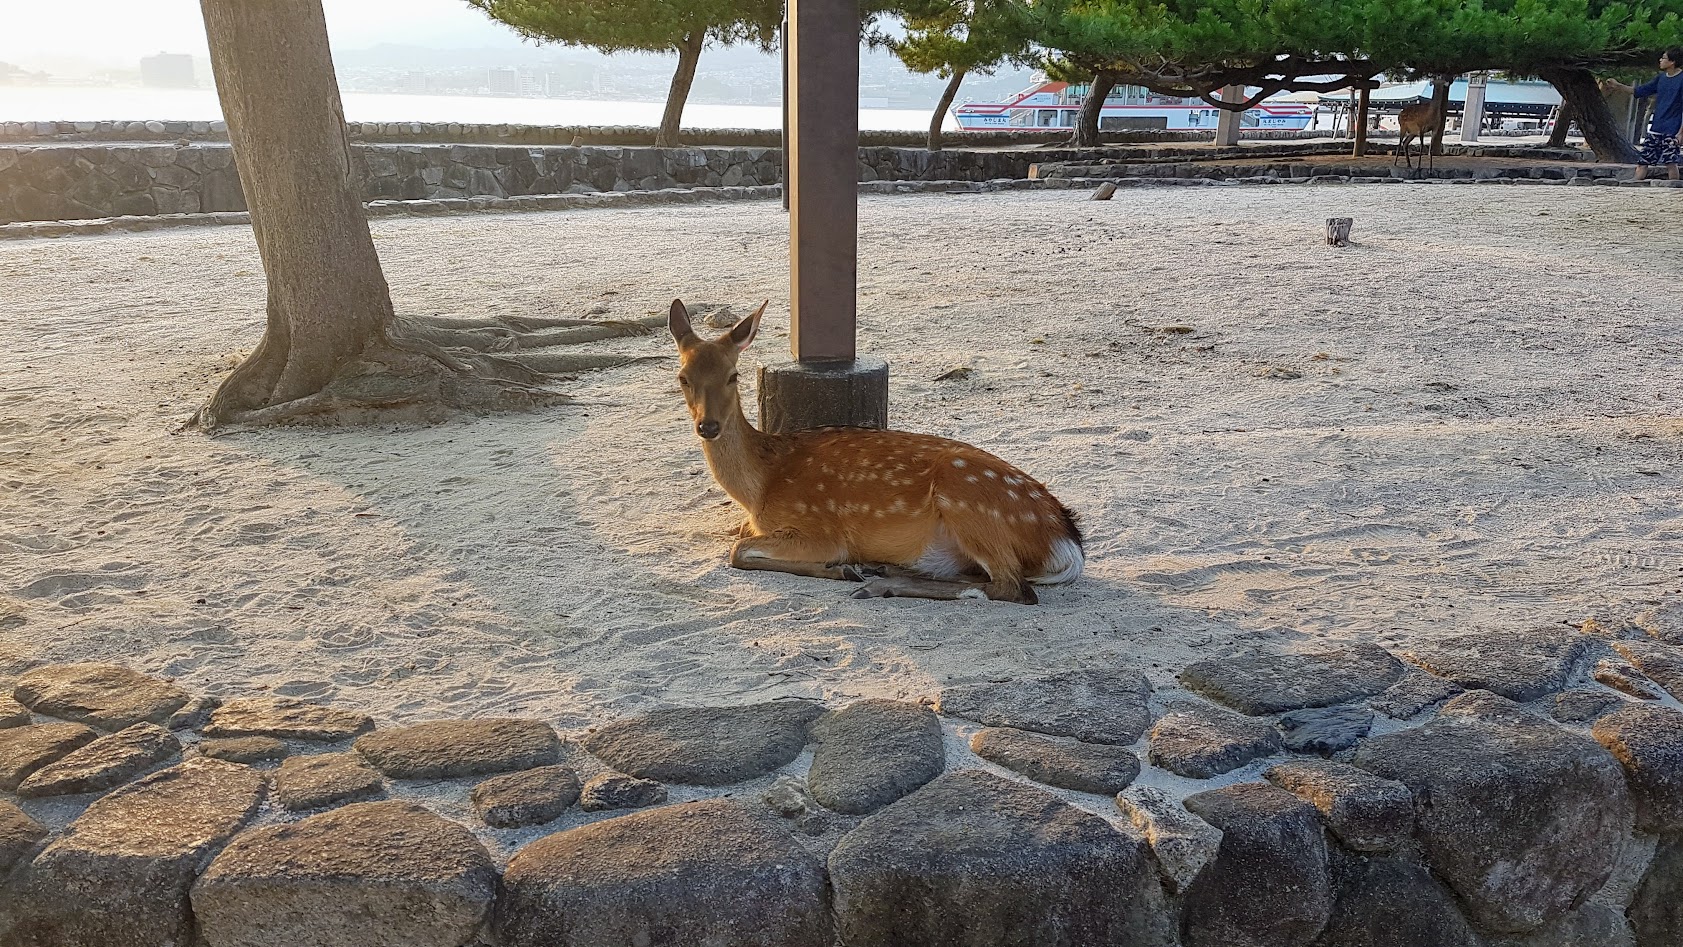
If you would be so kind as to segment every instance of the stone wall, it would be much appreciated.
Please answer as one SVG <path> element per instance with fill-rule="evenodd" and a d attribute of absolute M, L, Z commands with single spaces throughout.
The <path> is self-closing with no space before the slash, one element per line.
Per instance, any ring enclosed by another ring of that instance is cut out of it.
<path fill-rule="evenodd" d="M 1570 150 L 1477 146 L 1455 151 L 1486 158 L 1513 157 L 1530 163 L 1469 169 L 1448 167 L 1425 171 L 1391 168 L 1384 157 L 1310 162 L 1300 159 L 1344 154 L 1344 146 L 1334 142 L 1255 144 L 1229 149 L 1179 145 L 1115 146 L 1090 150 L 1052 149 L 977 151 L 876 147 L 859 149 L 861 183 L 1141 180 L 1178 181 L 1370 180 L 1378 178 L 1535 180 L 1614 179 L 1618 167 L 1537 163 L 1537 158 L 1569 161 L 1580 154 Z M 361 145 L 353 147 L 365 181 L 365 201 L 444 202 L 613 193 L 776 186 L 781 181 L 781 152 L 771 148 L 677 148 Z M 41 145 L 0 148 L 0 227 L 20 221 L 65 221 L 244 212 L 243 196 L 227 145 Z"/>
<path fill-rule="evenodd" d="M 346 129 L 353 141 L 377 143 L 466 143 L 477 144 L 653 146 L 654 128 L 637 126 L 535 126 L 512 124 L 390 122 L 349 122 Z M 222 121 L 142 121 L 52 122 L 0 122 L 0 142 L 124 142 L 227 141 L 226 126 Z M 946 139 L 952 148 L 1054 143 L 1070 139 L 1070 130 L 1007 129 L 947 132 Z M 680 144 L 691 146 L 780 147 L 781 137 L 777 129 L 684 129 Z M 1100 136 L 1107 143 L 1194 142 L 1213 140 L 1213 131 L 1177 130 L 1107 131 Z M 860 146 L 921 147 L 926 141 L 926 133 L 914 131 L 866 130 L 860 132 Z M 1322 132 L 1251 129 L 1241 133 L 1246 140 L 1282 140 L 1322 137 Z"/>
<path fill-rule="evenodd" d="M 614 146 L 362 145 L 352 147 L 364 180 L 364 200 L 430 200 L 700 187 L 772 185 L 781 182 L 781 149 L 758 147 L 623 148 Z M 0 147 L 0 222 L 87 219 L 116 216 L 232 212 L 246 209 L 227 145 L 186 143 L 147 145 L 62 144 Z M 1027 178 L 1033 164 L 1076 159 L 1159 163 L 1196 155 L 1208 159 L 1238 154 L 1240 150 L 1153 144 L 1095 149 L 948 150 L 932 153 L 920 148 L 862 147 L 859 151 L 860 181 L 980 181 Z M 1338 143 L 1282 143 L 1244 146 L 1244 155 L 1261 158 L 1336 153 Z"/>
<path fill-rule="evenodd" d="M 1249 652 L 1201 662 L 1157 679 L 1115 661 L 1003 682 L 954 683 L 918 702 L 785 700 L 748 706 L 665 708 L 562 735 L 541 719 L 483 718 L 383 725 L 355 710 L 272 696 L 203 697 L 166 680 L 108 664 L 43 664 L 0 655 L 0 943 L 10 947 L 278 947 L 385 944 L 413 947 L 612 947 L 1063 944 L 1126 947 L 1673 947 L 1683 941 L 1683 711 L 1683 629 L 1587 625 L 1453 634 L 1399 654 L 1358 641 Z"/>

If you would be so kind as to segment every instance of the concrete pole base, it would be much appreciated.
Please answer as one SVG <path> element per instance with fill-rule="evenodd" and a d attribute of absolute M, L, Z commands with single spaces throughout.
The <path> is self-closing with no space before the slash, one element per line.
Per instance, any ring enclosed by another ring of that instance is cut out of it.
<path fill-rule="evenodd" d="M 888 365 L 884 360 L 872 357 L 861 357 L 851 361 L 797 361 L 761 366 L 758 373 L 759 418 L 762 431 L 778 434 L 828 426 L 845 426 L 885 429 L 888 422 Z"/>

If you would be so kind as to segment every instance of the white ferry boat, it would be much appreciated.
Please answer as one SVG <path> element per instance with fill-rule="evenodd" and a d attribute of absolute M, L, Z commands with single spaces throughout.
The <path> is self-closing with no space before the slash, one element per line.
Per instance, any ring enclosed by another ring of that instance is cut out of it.
<path fill-rule="evenodd" d="M 965 103 L 950 110 L 961 129 L 1073 128 L 1090 86 L 1049 81 L 1037 74 L 1035 84 L 1000 104 Z M 1200 99 L 1161 96 L 1139 86 L 1117 86 L 1111 91 L 1100 113 L 1100 130 L 1215 129 L 1221 111 Z M 1242 113 L 1241 126 L 1247 128 L 1301 130 L 1308 127 L 1314 115 L 1313 105 L 1287 101 L 1266 101 Z"/>

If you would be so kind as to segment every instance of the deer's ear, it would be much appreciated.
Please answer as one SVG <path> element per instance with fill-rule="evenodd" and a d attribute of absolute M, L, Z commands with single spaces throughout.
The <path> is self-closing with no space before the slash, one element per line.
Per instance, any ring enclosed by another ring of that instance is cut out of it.
<path fill-rule="evenodd" d="M 697 341 L 692 329 L 688 312 L 681 299 L 674 299 L 669 310 L 668 323 L 669 331 L 681 349 Z"/>
<path fill-rule="evenodd" d="M 739 353 L 745 350 L 752 343 L 758 332 L 763 314 L 770 300 L 759 307 L 751 314 L 742 320 L 733 327 L 728 336 L 731 342 Z"/>

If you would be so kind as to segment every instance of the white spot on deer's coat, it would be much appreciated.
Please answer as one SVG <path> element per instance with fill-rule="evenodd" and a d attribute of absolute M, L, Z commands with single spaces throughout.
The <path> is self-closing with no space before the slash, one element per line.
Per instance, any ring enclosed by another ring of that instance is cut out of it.
<path fill-rule="evenodd" d="M 972 483 L 978 483 L 979 479 L 974 475 L 970 475 L 966 477 L 966 481 Z"/>
<path fill-rule="evenodd" d="M 1017 500 L 1020 499 L 1020 495 L 1014 490 L 1008 490 L 1007 493 L 1008 497 L 1013 500 Z"/>
<path fill-rule="evenodd" d="M 966 461 L 961 458 L 955 458 L 951 461 L 953 467 L 962 469 L 967 466 Z"/>
<path fill-rule="evenodd" d="M 984 471 L 986 477 L 993 479 L 997 479 L 998 475 L 995 471 L 991 470 Z"/>

